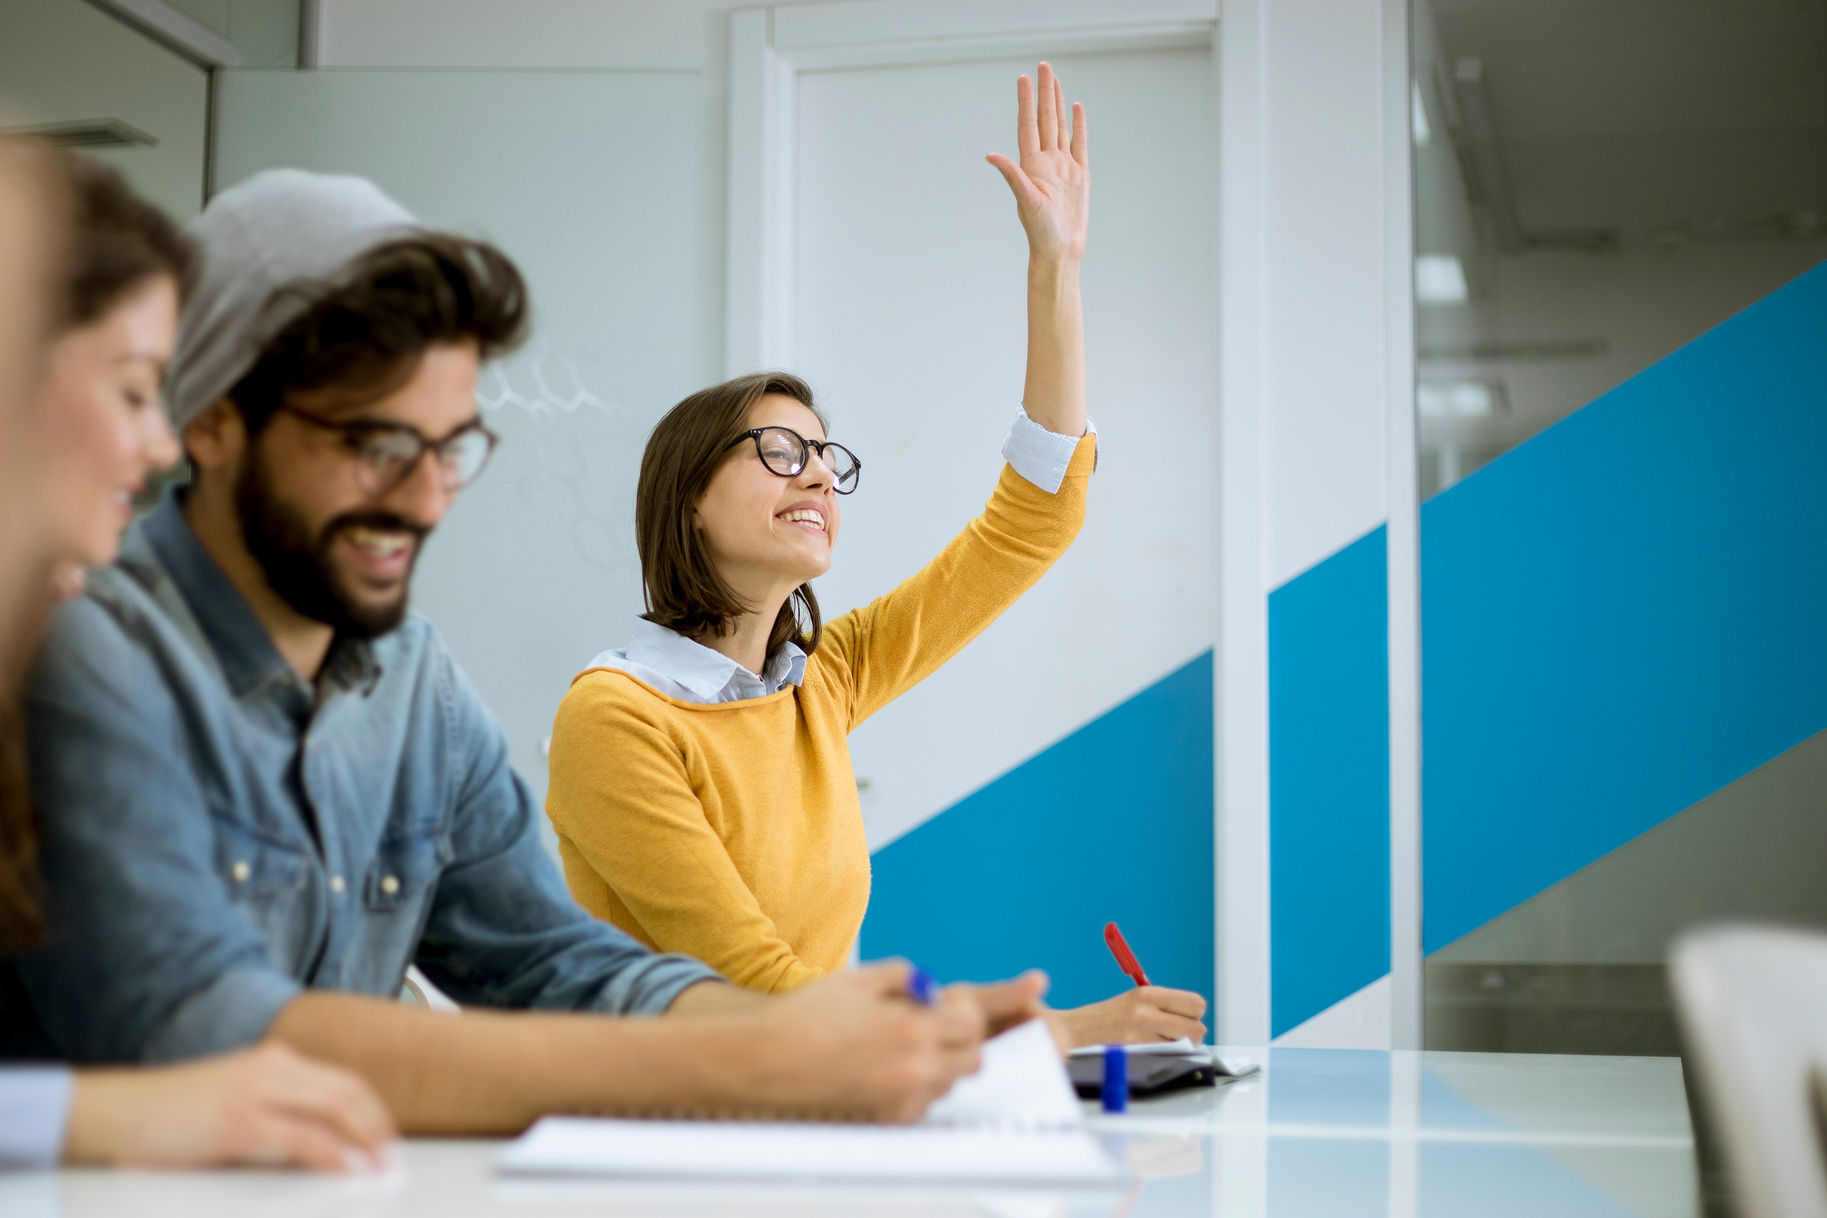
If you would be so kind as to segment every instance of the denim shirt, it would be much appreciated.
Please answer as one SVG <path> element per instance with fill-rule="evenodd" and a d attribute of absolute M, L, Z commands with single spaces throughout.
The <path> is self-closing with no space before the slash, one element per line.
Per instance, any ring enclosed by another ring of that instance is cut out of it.
<path fill-rule="evenodd" d="M 657 1014 L 686 987 L 717 975 L 689 957 L 656 954 L 577 907 L 537 837 L 534 800 L 509 765 L 504 736 L 430 625 L 418 616 L 370 644 L 339 638 L 314 685 L 297 675 L 191 530 L 172 491 L 152 515 L 128 533 L 119 563 L 91 575 L 87 596 L 60 608 L 29 684 L 27 708 L 32 790 L 43 824 L 42 862 L 53 929 L 50 944 L 14 962 L 37 1026 L 20 1027 L 23 1011 L 4 1012 L 10 1048 L 87 1062 L 171 1060 L 227 1050 L 257 1042 L 279 1010 L 305 987 L 395 996 L 411 963 L 460 1003 L 491 1007 Z"/>

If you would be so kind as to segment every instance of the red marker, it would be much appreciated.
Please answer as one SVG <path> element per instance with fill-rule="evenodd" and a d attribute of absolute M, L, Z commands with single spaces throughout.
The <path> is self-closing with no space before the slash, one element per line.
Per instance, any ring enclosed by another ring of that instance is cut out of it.
<path fill-rule="evenodd" d="M 1108 922 L 1104 929 L 1105 942 L 1123 972 L 1132 979 L 1137 986 L 1149 986 L 1149 981 L 1139 962 L 1114 922 Z"/>

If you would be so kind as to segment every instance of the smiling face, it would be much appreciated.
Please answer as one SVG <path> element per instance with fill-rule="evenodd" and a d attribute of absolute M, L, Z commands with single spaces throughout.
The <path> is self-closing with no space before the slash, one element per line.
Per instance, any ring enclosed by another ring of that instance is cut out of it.
<path fill-rule="evenodd" d="M 113 560 L 121 532 L 133 517 L 133 500 L 150 472 L 170 466 L 180 454 L 160 404 L 159 389 L 175 338 L 179 305 L 177 287 L 169 276 L 157 275 L 129 289 L 94 322 L 63 332 L 51 346 L 37 412 L 49 432 L 38 453 L 46 466 L 48 544 L 57 558 L 93 566 Z"/>
<path fill-rule="evenodd" d="M 731 587 L 751 600 L 765 603 L 828 571 L 840 523 L 840 509 L 831 471 L 821 458 L 813 454 L 798 475 L 784 478 L 764 466 L 754 442 L 746 438 L 724 457 L 697 506 L 695 519 L 718 570 Z M 746 428 L 785 427 L 810 440 L 825 440 L 824 429 L 812 409 L 786 395 L 766 394 L 749 411 Z"/>
<path fill-rule="evenodd" d="M 373 637 L 395 628 L 405 615 L 411 574 L 425 540 L 455 500 L 456 492 L 445 488 L 436 457 L 421 458 L 397 485 L 374 494 L 363 487 L 357 454 L 344 435 L 283 410 L 274 415 L 243 456 L 236 478 L 235 498 L 245 542 L 276 593 L 302 615 L 355 637 Z M 465 341 L 430 346 L 407 378 L 379 399 L 354 403 L 336 390 L 292 394 L 287 403 L 333 423 L 373 422 L 408 426 L 435 443 L 476 421 L 475 388 L 479 364 L 476 344 Z"/>

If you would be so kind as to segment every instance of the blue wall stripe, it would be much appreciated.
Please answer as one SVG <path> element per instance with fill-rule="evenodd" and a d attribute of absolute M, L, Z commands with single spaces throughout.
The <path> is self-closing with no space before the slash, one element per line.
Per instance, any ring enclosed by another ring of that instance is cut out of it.
<path fill-rule="evenodd" d="M 946 980 L 991 980 L 1040 966 L 1053 977 L 1052 1004 L 1070 1007 L 1109 997 L 1129 985 L 1103 946 L 1102 926 L 1117 920 L 1153 981 L 1214 996 L 1213 656 L 1206 653 L 874 854 L 871 902 L 861 935 L 862 958 L 907 956 Z"/>
<path fill-rule="evenodd" d="M 1422 506 L 1424 950 L 1438 950 L 1827 727 L 1827 267 L 1818 267 Z"/>
<path fill-rule="evenodd" d="M 1268 598 L 1269 694 L 1271 1030 L 1278 1036 L 1390 971 L 1388 657 L 1386 530 L 1381 526 L 1272 592 Z"/>

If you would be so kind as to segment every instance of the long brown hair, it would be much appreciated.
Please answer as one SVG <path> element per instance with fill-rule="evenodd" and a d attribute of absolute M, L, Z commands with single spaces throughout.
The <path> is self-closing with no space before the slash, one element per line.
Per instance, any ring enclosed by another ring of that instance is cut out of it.
<path fill-rule="evenodd" d="M 740 377 L 695 393 L 675 405 L 655 427 L 644 453 L 638 481 L 635 516 L 638 549 L 642 567 L 647 620 L 694 639 L 727 635 L 741 616 L 752 610 L 721 576 L 694 521 L 695 510 L 732 442 L 748 428 L 749 411 L 762 397 L 774 393 L 801 402 L 826 426 L 807 382 L 785 372 L 763 372 Z M 810 655 L 822 634 L 822 618 L 810 583 L 800 585 L 780 608 L 769 637 L 766 654 L 771 658 L 789 641 Z"/>
<path fill-rule="evenodd" d="M 42 147 L 39 151 L 59 193 L 67 200 L 66 256 L 59 277 L 60 305 L 54 337 L 100 320 L 132 290 L 158 276 L 170 276 L 183 296 L 190 284 L 195 261 L 192 244 L 168 217 L 134 193 L 118 170 L 67 152 Z M 0 640 L 0 951 L 16 951 L 42 940 L 45 930 L 38 876 L 36 820 L 30 798 L 19 684 L 51 605 L 47 568 L 0 573 L 0 578 L 40 579 L 45 587 L 36 597 L 28 587 L 23 602 L 33 609 Z"/>

